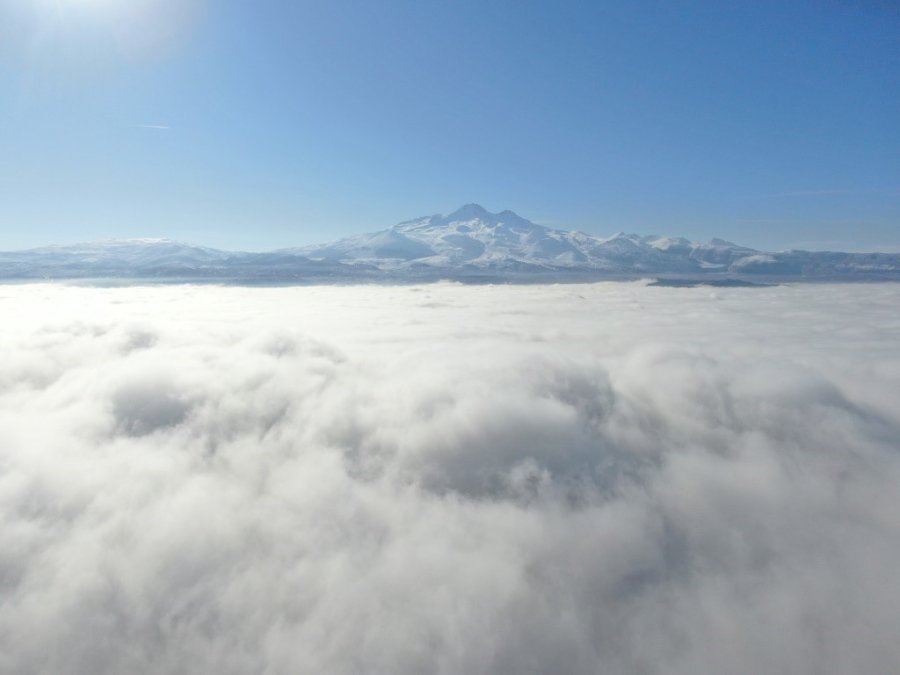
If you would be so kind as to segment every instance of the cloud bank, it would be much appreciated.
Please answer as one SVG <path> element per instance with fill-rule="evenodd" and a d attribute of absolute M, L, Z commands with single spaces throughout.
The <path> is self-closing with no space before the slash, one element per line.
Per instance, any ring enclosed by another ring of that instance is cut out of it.
<path fill-rule="evenodd" d="M 200 286 L 103 288 L 45 285 L 0 285 L 0 672 L 21 673 L 886 673 L 900 668 L 900 513 L 896 508 L 900 479 L 900 285 L 806 286 L 757 289 L 678 289 L 608 283 L 566 286 L 231 288 Z"/>

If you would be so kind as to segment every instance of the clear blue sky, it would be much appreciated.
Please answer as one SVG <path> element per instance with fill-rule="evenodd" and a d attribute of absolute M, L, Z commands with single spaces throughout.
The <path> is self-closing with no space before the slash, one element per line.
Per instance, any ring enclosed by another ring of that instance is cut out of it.
<path fill-rule="evenodd" d="M 258 250 L 326 240 L 477 202 L 492 210 L 511 209 L 539 223 L 603 234 L 623 231 L 732 239 L 752 246 L 900 250 L 900 3 L 895 0 L 666 1 L 394 0 L 0 0 L 0 249 L 116 237 L 164 236 L 226 248 Z"/>

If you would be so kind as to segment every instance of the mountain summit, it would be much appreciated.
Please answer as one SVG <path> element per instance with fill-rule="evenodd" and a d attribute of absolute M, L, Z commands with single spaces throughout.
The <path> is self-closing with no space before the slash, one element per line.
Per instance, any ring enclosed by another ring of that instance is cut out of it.
<path fill-rule="evenodd" d="M 481 218 L 489 218 L 494 215 L 489 213 L 485 208 L 478 204 L 474 203 L 470 203 L 464 205 L 446 217 L 447 222 L 471 220 Z"/>

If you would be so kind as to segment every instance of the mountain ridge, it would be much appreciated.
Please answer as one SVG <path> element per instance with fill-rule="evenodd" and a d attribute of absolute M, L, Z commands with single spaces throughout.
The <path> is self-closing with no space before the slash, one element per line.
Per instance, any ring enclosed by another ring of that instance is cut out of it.
<path fill-rule="evenodd" d="M 679 236 L 648 235 L 620 232 L 603 237 L 536 224 L 507 209 L 495 214 L 472 202 L 447 215 L 437 214 L 411 219 L 375 232 L 359 234 L 326 243 L 287 248 L 261 253 L 233 252 L 161 238 L 115 239 L 0 253 L 0 278 L 74 278 L 91 276 L 216 277 L 291 279 L 322 276 L 341 278 L 471 277 L 479 275 L 516 278 L 529 275 L 579 278 L 730 275 L 792 279 L 900 279 L 900 254 L 791 251 L 765 252 L 716 238 L 700 244 Z"/>

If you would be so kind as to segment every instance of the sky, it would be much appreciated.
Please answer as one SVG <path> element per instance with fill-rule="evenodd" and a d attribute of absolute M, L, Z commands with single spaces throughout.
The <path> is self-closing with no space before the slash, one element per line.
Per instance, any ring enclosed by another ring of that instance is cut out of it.
<path fill-rule="evenodd" d="M 698 240 L 720 237 L 767 249 L 900 250 L 900 6 L 887 0 L 835 0 L 732 2 L 461 0 L 455 2 L 340 0 L 0 0 L 0 250 L 111 238 L 160 236 L 229 249 L 263 250 L 329 240 L 478 202 L 493 211 L 509 209 L 541 224 L 605 235 L 619 231 L 679 235 Z"/>

